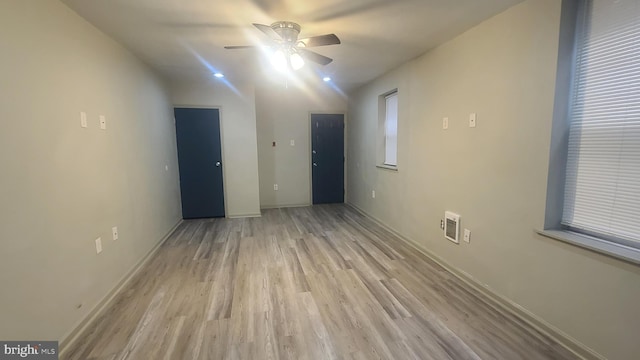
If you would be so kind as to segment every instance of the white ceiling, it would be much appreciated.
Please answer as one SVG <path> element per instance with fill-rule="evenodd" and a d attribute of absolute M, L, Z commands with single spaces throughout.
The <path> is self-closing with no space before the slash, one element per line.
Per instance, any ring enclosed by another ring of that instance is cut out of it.
<path fill-rule="evenodd" d="M 301 37 L 335 33 L 343 42 L 339 45 L 313 48 L 319 53 L 333 58 L 334 62 L 325 67 L 313 64 L 305 66 L 307 73 L 331 76 L 340 88 L 348 90 L 358 86 L 450 39 L 484 20 L 523 0 L 216 0 L 61 0 L 98 28 L 113 37 L 170 80 L 188 80 L 211 76 L 212 70 L 223 72 L 228 81 L 256 81 L 268 69 L 259 50 L 224 50 L 224 45 L 250 45 L 267 38 L 250 24 L 269 24 L 279 20 L 295 21 L 302 26 Z"/>

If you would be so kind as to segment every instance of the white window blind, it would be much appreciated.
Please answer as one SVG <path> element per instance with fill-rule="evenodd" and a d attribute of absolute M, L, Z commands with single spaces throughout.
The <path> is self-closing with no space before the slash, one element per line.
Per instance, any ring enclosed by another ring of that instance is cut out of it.
<path fill-rule="evenodd" d="M 395 166 L 397 165 L 397 140 L 398 118 L 398 103 L 397 92 L 390 94 L 385 97 L 385 107 L 386 111 L 385 118 L 385 155 L 384 164 Z"/>
<path fill-rule="evenodd" d="M 578 23 L 575 72 L 570 117 L 570 129 L 564 205 L 562 223 L 574 230 L 596 235 L 635 247 L 640 247 L 640 0 L 589 0 L 584 3 Z"/>

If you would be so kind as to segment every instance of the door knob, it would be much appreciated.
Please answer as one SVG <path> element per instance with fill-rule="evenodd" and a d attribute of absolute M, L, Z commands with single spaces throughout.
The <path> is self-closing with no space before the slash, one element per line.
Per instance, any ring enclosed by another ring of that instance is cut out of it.
<path fill-rule="evenodd" d="M 317 166 L 317 162 L 316 164 L 314 161 L 313 166 Z"/>
<path fill-rule="evenodd" d="M 221 162 L 219 161 L 217 161 L 215 165 L 217 166 L 215 167 L 220 167 L 221 166 Z"/>
<path fill-rule="evenodd" d="M 314 154 L 316 154 L 316 151 L 314 150 L 311 152 Z"/>

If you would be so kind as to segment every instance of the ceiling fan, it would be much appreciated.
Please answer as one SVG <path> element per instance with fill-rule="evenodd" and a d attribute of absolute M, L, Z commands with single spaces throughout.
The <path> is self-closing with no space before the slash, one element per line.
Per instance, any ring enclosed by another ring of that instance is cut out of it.
<path fill-rule="evenodd" d="M 327 65 L 333 61 L 333 59 L 307 49 L 313 47 L 341 44 L 339 38 L 334 34 L 329 34 L 298 39 L 301 28 L 299 24 L 288 21 L 279 21 L 269 25 L 258 24 L 254 23 L 253 25 L 268 37 L 271 43 L 266 46 L 274 50 L 271 60 L 274 66 L 281 70 L 290 67 L 296 70 L 304 66 L 304 60 L 306 60 L 323 65 Z M 257 46 L 225 46 L 226 50 L 254 48 Z"/>

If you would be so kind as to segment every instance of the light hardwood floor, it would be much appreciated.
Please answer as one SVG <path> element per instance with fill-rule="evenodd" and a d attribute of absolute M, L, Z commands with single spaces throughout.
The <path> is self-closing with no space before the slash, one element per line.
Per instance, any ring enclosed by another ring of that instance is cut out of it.
<path fill-rule="evenodd" d="M 482 297 L 445 270 L 367 218 L 343 205 L 325 205 L 313 207 L 265 210 L 262 218 L 193 220 L 184 222 L 117 298 L 112 307 L 93 324 L 67 353 L 67 359 L 440 359 L 575 359 L 571 353 L 511 315 L 498 311 L 484 302 Z"/>

